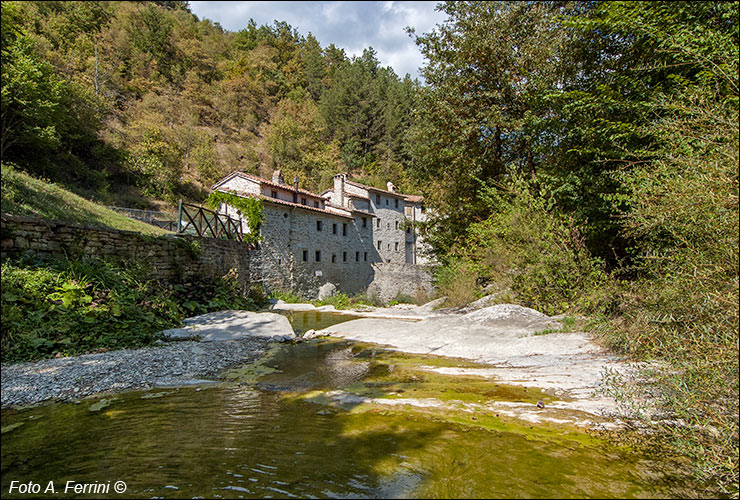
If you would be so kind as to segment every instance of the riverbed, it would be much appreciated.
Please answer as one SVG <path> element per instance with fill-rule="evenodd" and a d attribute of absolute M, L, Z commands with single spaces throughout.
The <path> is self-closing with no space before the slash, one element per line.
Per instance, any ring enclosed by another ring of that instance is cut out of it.
<path fill-rule="evenodd" d="M 555 497 L 652 498 L 717 496 L 695 484 L 684 460 L 666 455 L 658 444 L 623 430 L 611 431 L 591 416 L 594 425 L 583 427 L 583 412 L 567 408 L 567 398 L 550 391 L 504 384 L 486 377 L 448 373 L 485 368 L 482 364 L 454 358 L 392 351 L 378 345 L 337 339 L 322 339 L 299 344 L 272 344 L 265 357 L 221 373 L 217 383 L 175 388 L 156 388 L 2 411 L 2 497 L 24 497 L 7 493 L 12 480 L 57 484 L 56 499 L 67 480 L 85 483 L 125 482 L 127 497 L 189 498 L 193 497 L 238 498 L 508 497 L 513 498 Z M 519 404 L 553 418 L 531 422 L 507 411 Z M 312 329 L 311 315 L 291 318 Z M 318 316 L 314 320 L 331 322 L 348 318 Z"/>

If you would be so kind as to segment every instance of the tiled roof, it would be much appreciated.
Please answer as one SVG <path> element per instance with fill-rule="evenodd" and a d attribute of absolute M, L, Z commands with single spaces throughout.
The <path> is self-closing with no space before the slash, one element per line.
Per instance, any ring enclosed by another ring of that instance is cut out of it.
<path fill-rule="evenodd" d="M 345 193 L 346 198 L 347 197 L 360 199 L 369 201 L 370 199 L 370 198 L 365 196 L 349 193 Z"/>
<path fill-rule="evenodd" d="M 279 188 L 287 191 L 294 192 L 296 191 L 292 185 L 275 183 L 271 181 L 254 175 L 239 171 L 235 171 L 214 185 L 211 189 L 215 188 L 227 180 L 235 176 L 239 176 L 251 180 L 266 184 L 266 185 Z M 314 197 L 322 200 L 322 196 L 304 189 L 298 188 L 299 193 Z"/>
<path fill-rule="evenodd" d="M 400 193 L 392 192 L 371 186 L 358 183 L 354 181 L 347 180 L 346 181 L 347 183 L 364 189 L 383 193 L 387 195 L 394 196 L 402 198 L 406 198 L 404 197 L 407 196 Z"/>
<path fill-rule="evenodd" d="M 423 196 L 417 195 L 408 195 L 404 198 L 408 201 L 412 203 L 418 203 L 423 201 Z"/>
<path fill-rule="evenodd" d="M 353 217 L 336 212 L 301 204 L 277 199 L 260 194 L 258 198 L 265 201 L 291 207 L 304 209 L 321 213 L 341 217 L 352 219 Z M 254 194 L 232 189 L 223 188 L 224 191 L 233 193 L 245 197 L 255 197 Z"/>

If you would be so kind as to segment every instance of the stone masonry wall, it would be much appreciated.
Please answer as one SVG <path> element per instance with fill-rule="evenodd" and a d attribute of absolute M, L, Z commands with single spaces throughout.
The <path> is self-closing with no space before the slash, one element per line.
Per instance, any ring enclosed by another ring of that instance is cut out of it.
<path fill-rule="evenodd" d="M 321 285 L 330 282 L 346 293 L 353 294 L 364 291 L 373 278 L 371 263 L 378 263 L 380 259 L 372 244 L 371 218 L 368 217 L 364 228 L 360 217 L 352 219 L 321 212 L 273 204 L 264 200 L 264 219 L 262 223 L 259 262 L 255 261 L 253 266 L 260 269 L 263 281 L 268 290 L 294 291 L 308 298 L 315 298 Z M 321 222 L 321 230 L 318 230 L 317 222 Z"/>
<path fill-rule="evenodd" d="M 219 277 L 224 275 L 232 269 L 236 269 L 238 281 L 244 286 L 258 282 L 260 277 L 258 270 L 250 270 L 250 260 L 254 259 L 257 252 L 248 250 L 247 244 L 236 241 L 195 237 L 187 235 L 153 237 L 134 232 L 95 227 L 30 217 L 2 214 L 2 259 L 30 253 L 40 257 L 47 256 L 57 257 L 86 255 L 96 257 L 113 257 L 144 262 L 152 266 L 152 271 L 157 278 L 165 280 L 187 279 L 197 276 Z"/>
<path fill-rule="evenodd" d="M 426 268 L 417 265 L 397 263 L 377 263 L 372 266 L 374 270 L 373 279 L 367 289 L 367 295 L 377 297 L 382 301 L 386 302 L 394 299 L 400 294 L 422 301 L 432 296 L 434 292 L 433 279 L 431 274 Z"/>
<path fill-rule="evenodd" d="M 361 216 L 351 219 L 265 203 L 265 217 L 262 230 L 263 240 L 259 250 L 249 250 L 246 244 L 235 241 L 196 237 L 188 235 L 147 236 L 136 232 L 116 230 L 22 216 L 2 214 L 2 259 L 29 253 L 38 256 L 72 257 L 83 255 L 98 257 L 113 257 L 149 263 L 156 278 L 166 280 L 185 280 L 198 276 L 219 277 L 234 269 L 243 287 L 262 283 L 270 291 L 294 291 L 308 298 L 315 298 L 320 286 L 328 282 L 335 284 L 340 291 L 352 295 L 366 291 L 386 301 L 394 299 L 400 294 L 415 297 L 433 292 L 431 275 L 421 267 L 402 263 L 383 263 L 373 243 L 372 218 L 362 227 Z M 317 221 L 323 222 L 321 231 L 317 230 Z M 317 251 L 322 252 L 317 262 Z M 305 250 L 307 260 L 303 260 Z"/>

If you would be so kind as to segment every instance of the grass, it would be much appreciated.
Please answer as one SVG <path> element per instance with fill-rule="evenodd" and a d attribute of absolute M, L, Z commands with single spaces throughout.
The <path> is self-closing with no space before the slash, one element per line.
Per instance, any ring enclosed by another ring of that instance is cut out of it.
<path fill-rule="evenodd" d="M 2 164 L 2 174 L 1 181 L 2 197 L 1 206 L 2 212 L 16 215 L 31 216 L 87 225 L 131 231 L 152 235 L 168 235 L 169 231 L 124 216 L 75 194 L 59 185 L 33 177 L 8 164 Z"/>

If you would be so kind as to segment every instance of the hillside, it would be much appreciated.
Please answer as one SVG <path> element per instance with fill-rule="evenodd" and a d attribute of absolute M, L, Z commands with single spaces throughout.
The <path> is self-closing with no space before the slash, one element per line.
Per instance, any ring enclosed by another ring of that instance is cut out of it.
<path fill-rule="evenodd" d="M 298 176 L 303 187 L 316 191 L 329 186 L 333 174 L 344 170 L 367 183 L 382 186 L 389 180 L 403 189 L 409 187 L 406 139 L 417 82 L 396 75 L 390 67 L 381 67 L 371 46 L 359 57 L 349 57 L 336 46 L 322 47 L 311 34 L 300 34 L 284 21 L 261 27 L 253 23 L 237 33 L 227 31 L 208 19 L 200 20 L 190 12 L 186 2 L 2 2 L 3 87 L 2 159 L 43 177 L 83 189 L 110 204 L 135 208 L 154 208 L 155 200 L 174 202 L 179 198 L 201 202 L 211 184 L 236 169 L 267 177 L 274 168 L 280 168 L 288 179 Z"/>
<path fill-rule="evenodd" d="M 1 183 L 2 195 L 1 208 L 3 213 L 41 217 L 49 219 L 62 220 L 81 224 L 133 231 L 153 235 L 160 235 L 169 233 L 163 229 L 129 218 L 79 196 L 56 184 L 35 178 L 8 165 L 2 164 Z"/>

